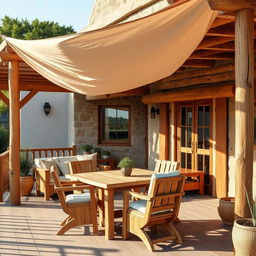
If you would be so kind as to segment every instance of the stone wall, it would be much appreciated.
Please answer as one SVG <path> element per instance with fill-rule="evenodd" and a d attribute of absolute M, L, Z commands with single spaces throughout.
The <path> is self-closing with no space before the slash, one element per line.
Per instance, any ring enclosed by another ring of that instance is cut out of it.
<path fill-rule="evenodd" d="M 84 95 L 74 94 L 73 100 L 74 104 L 74 127 L 69 129 L 74 132 L 74 142 L 78 147 L 82 144 L 87 143 L 91 144 L 96 145 L 104 150 L 108 150 L 111 151 L 111 157 L 115 158 L 117 161 L 124 156 L 128 156 L 135 161 L 136 167 L 145 168 L 146 156 L 146 148 L 145 144 L 146 140 L 146 107 L 141 101 L 141 97 L 127 97 L 115 99 L 111 99 L 94 101 L 86 101 Z M 131 105 L 131 146 L 106 146 L 98 145 L 98 105 Z"/>
<path fill-rule="evenodd" d="M 229 101 L 229 119 L 228 124 L 229 128 L 228 141 L 228 151 L 229 155 L 228 164 L 229 183 L 228 190 L 229 190 L 228 195 L 230 196 L 234 196 L 235 194 L 235 103 L 234 98 L 230 98 Z M 253 166 L 254 174 L 253 181 L 254 187 L 253 189 L 255 197 L 256 195 L 256 150 L 254 150 L 254 161 Z"/>

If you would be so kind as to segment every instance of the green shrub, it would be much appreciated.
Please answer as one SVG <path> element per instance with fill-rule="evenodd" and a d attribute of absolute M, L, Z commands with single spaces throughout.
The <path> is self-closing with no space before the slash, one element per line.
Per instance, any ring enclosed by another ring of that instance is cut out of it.
<path fill-rule="evenodd" d="M 9 130 L 1 126 L 0 127 L 0 154 L 6 151 L 9 145 Z"/>
<path fill-rule="evenodd" d="M 33 162 L 29 159 L 27 158 L 25 153 L 23 152 L 21 153 L 20 154 L 20 174 L 22 177 L 27 176 L 29 175 L 33 166 Z"/>
<path fill-rule="evenodd" d="M 82 144 L 80 147 L 81 150 L 86 152 L 90 152 L 93 148 L 94 147 L 90 144 Z"/>

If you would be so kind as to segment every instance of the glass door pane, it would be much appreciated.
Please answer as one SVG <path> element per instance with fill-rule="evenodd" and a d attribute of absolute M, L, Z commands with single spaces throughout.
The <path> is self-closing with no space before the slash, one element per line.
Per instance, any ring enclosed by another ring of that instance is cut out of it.
<path fill-rule="evenodd" d="M 180 125 L 179 123 L 180 129 L 180 153 L 179 151 L 180 157 L 180 161 L 181 167 L 184 171 L 191 170 L 192 168 L 192 122 L 193 124 L 192 116 L 193 118 L 192 106 L 181 106 L 180 109 Z"/>

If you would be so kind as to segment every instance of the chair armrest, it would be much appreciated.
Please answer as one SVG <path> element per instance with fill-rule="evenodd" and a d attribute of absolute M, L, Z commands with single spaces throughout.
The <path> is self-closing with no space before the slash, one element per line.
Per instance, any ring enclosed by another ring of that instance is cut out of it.
<path fill-rule="evenodd" d="M 89 185 L 85 185 L 83 186 L 72 186 L 56 187 L 54 188 L 56 192 L 57 191 L 69 191 L 78 190 L 78 191 L 86 189 L 90 189 L 90 186 Z"/>
<path fill-rule="evenodd" d="M 38 172 L 50 172 L 50 169 L 46 169 L 37 167 L 34 167 L 34 170 Z"/>
<path fill-rule="evenodd" d="M 147 195 L 142 194 L 137 192 L 129 191 L 124 191 L 124 197 L 126 193 L 128 197 L 129 196 L 132 196 L 139 199 L 146 200 L 150 200 L 151 198 Z"/>

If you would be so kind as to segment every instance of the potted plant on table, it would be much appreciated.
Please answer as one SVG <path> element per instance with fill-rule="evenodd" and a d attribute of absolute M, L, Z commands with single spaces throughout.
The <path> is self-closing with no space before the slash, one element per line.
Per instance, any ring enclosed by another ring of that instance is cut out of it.
<path fill-rule="evenodd" d="M 82 144 L 80 148 L 81 150 L 82 152 L 83 150 L 83 154 L 91 154 L 91 149 L 92 151 L 93 147 L 91 144 Z"/>
<path fill-rule="evenodd" d="M 108 159 L 110 156 L 111 152 L 106 150 L 103 150 L 102 153 L 102 158 L 104 159 Z"/>
<path fill-rule="evenodd" d="M 33 165 L 32 161 L 28 159 L 24 153 L 21 153 L 20 156 L 20 192 L 22 196 L 26 196 L 30 194 L 32 190 L 34 183 L 34 178 L 32 174 L 32 169 Z"/>
<path fill-rule="evenodd" d="M 118 165 L 119 168 L 121 168 L 122 174 L 125 176 L 130 176 L 132 171 L 132 167 L 134 166 L 134 162 L 128 157 L 125 157 L 121 159 Z"/>
<path fill-rule="evenodd" d="M 251 202 L 247 193 L 246 191 L 246 196 L 249 207 L 250 208 L 251 218 L 247 218 L 235 220 L 232 232 L 232 239 L 236 256 L 252 256 L 256 255 L 256 197 L 255 200 Z"/>

